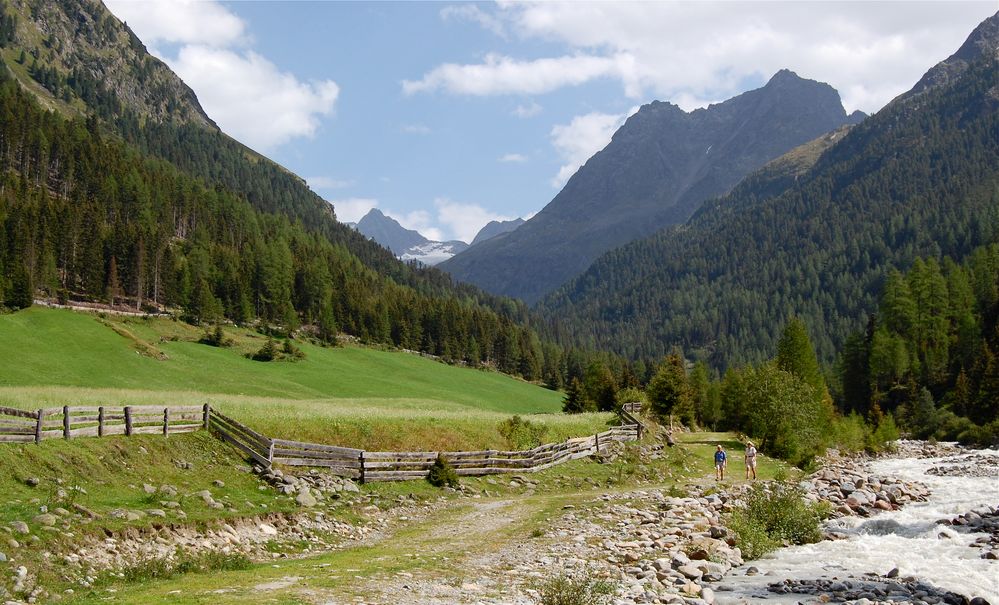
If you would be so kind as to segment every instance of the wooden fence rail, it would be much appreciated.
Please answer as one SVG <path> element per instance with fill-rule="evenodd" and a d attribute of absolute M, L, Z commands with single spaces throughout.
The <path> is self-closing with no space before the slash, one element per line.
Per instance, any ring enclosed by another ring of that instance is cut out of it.
<path fill-rule="evenodd" d="M 0 407 L 0 442 L 39 442 L 44 439 L 146 434 L 171 434 L 189 432 L 204 428 L 262 466 L 280 465 L 323 468 L 333 474 L 366 482 L 416 479 L 425 477 L 439 454 L 449 461 L 459 475 L 476 476 L 493 474 L 535 472 L 563 462 L 595 454 L 615 442 L 633 441 L 641 438 L 642 425 L 638 422 L 616 427 L 595 435 L 542 445 L 523 451 L 484 450 L 461 452 L 372 452 L 358 449 L 270 438 L 206 405 L 202 406 L 68 406 L 30 411 Z"/>
<path fill-rule="evenodd" d="M 43 408 L 32 411 L 0 407 L 0 442 L 40 442 L 44 439 L 86 437 L 100 437 L 119 434 L 127 435 L 148 433 L 165 435 L 190 432 L 204 428 L 206 406 L 66 406 L 59 408 Z"/>

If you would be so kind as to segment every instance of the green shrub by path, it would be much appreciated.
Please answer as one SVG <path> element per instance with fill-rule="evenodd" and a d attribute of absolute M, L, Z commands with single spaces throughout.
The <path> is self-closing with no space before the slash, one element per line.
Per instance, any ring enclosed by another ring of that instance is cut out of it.
<path fill-rule="evenodd" d="M 742 506 L 729 516 L 727 523 L 737 534 L 739 547 L 747 560 L 755 559 L 783 545 L 812 543 L 821 540 L 820 524 L 822 512 L 819 508 L 804 501 L 802 488 L 790 481 L 779 477 L 778 481 L 755 484 L 744 498 Z"/>
<path fill-rule="evenodd" d="M 614 592 L 614 585 L 608 582 L 593 579 L 585 575 L 572 575 L 562 572 L 546 579 L 539 583 L 535 588 L 538 594 L 535 601 L 539 605 L 602 605 L 609 601 Z"/>
<path fill-rule="evenodd" d="M 436 487 L 457 487 L 459 483 L 459 478 L 454 468 L 443 455 L 439 454 L 427 474 L 427 481 L 432 485 Z"/>

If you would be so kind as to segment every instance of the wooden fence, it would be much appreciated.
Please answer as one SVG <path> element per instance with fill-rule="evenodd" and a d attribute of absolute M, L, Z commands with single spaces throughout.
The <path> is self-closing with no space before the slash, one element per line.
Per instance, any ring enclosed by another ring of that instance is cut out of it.
<path fill-rule="evenodd" d="M 191 432 L 207 426 L 208 405 L 202 406 L 67 406 L 56 408 L 44 408 L 32 411 L 0 407 L 0 442 L 40 442 L 45 439 L 84 437 L 102 437 L 108 435 L 159 434 L 165 435 Z"/>
<path fill-rule="evenodd" d="M 633 441 L 641 438 L 642 425 L 637 421 L 591 436 L 569 439 L 563 442 L 546 444 L 524 451 L 487 450 L 463 452 L 373 452 L 350 448 L 269 438 L 206 405 L 202 406 L 68 406 L 31 411 L 0 407 L 0 442 L 39 442 L 44 439 L 144 434 L 171 434 L 191 432 L 204 428 L 264 467 L 279 465 L 323 468 L 334 474 L 364 482 L 406 480 L 425 477 L 439 454 L 448 460 L 459 475 L 476 476 L 493 474 L 535 472 L 563 462 L 595 454 L 615 442 Z"/>
<path fill-rule="evenodd" d="M 439 454 L 446 458 L 459 475 L 476 476 L 493 474 L 535 472 L 562 462 L 594 454 L 614 442 L 632 441 L 640 438 L 640 425 L 624 425 L 592 436 L 570 439 L 560 443 L 545 444 L 526 451 L 487 450 L 463 452 L 375 452 L 335 446 L 269 438 L 214 410 L 209 410 L 207 425 L 212 432 L 263 466 L 279 465 L 322 468 L 333 474 L 365 482 L 419 479 L 425 477 Z"/>

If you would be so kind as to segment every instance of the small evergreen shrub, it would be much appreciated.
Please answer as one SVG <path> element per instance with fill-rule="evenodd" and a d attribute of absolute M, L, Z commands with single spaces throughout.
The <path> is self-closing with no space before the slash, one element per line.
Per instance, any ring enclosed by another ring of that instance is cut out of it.
<path fill-rule="evenodd" d="M 278 356 L 278 351 L 276 343 L 274 339 L 269 337 L 261 349 L 251 356 L 252 360 L 267 362 L 275 360 Z"/>
<path fill-rule="evenodd" d="M 614 592 L 614 585 L 608 582 L 592 579 L 585 575 L 570 575 L 563 572 L 548 578 L 535 587 L 538 593 L 536 601 L 539 605 L 601 605 L 608 603 Z"/>
<path fill-rule="evenodd" d="M 457 487 L 459 484 L 459 478 L 453 466 L 439 453 L 427 476 L 427 481 L 431 484 L 437 487 Z"/>
<path fill-rule="evenodd" d="M 216 324 L 214 330 L 204 332 L 205 333 L 199 341 L 199 343 L 217 347 L 227 347 L 232 345 L 233 341 L 227 338 L 222 328 L 221 324 Z"/>

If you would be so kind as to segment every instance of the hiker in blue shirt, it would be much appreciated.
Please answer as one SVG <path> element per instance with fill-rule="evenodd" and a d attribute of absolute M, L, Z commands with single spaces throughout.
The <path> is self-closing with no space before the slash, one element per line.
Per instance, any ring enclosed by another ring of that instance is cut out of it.
<path fill-rule="evenodd" d="M 727 464 L 727 456 L 721 445 L 718 445 L 714 456 L 716 475 L 716 480 L 724 480 L 724 471 Z"/>

